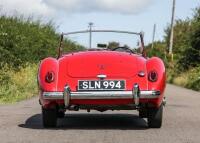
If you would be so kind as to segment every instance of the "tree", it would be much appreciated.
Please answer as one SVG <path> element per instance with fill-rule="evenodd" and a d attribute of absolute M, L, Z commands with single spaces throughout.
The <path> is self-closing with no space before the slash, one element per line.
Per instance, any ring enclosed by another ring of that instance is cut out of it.
<path fill-rule="evenodd" d="M 31 19 L 25 19 L 22 17 L 12 17 L 0 16 L 0 68 L 1 68 L 6 64 L 12 67 L 18 68 L 19 67 L 27 63 L 37 63 L 42 59 L 49 56 L 56 57 L 58 44 L 59 44 L 59 38 L 60 36 L 56 31 L 52 23 L 51 22 L 49 23 L 43 24 L 39 21 L 34 21 Z M 70 40 L 64 39 L 64 44 L 67 48 L 68 46 L 67 51 L 75 51 L 82 48 L 84 48 Z"/>
<path fill-rule="evenodd" d="M 166 62 L 164 63 L 168 62 L 166 60 L 166 45 L 165 41 L 155 41 L 154 43 L 154 47 L 152 50 L 152 43 L 151 43 L 145 47 L 146 53 L 147 51 L 147 56 L 150 57 L 156 56 L 160 58 Z"/>
<path fill-rule="evenodd" d="M 191 21 L 189 39 L 188 44 L 189 42 L 189 44 L 188 48 L 184 49 L 181 59 L 180 58 L 179 63 L 182 68 L 183 69 L 187 70 L 188 69 L 191 67 L 196 67 L 200 65 L 200 7 L 198 8 L 196 8 L 194 13 L 194 17 Z"/>
<path fill-rule="evenodd" d="M 186 49 L 190 46 L 189 37 L 191 30 L 190 21 L 189 19 L 183 20 L 179 20 L 181 19 L 177 20 L 176 21 L 174 27 L 174 32 L 173 49 L 173 53 L 175 58 L 175 62 L 176 61 L 180 59 L 182 55 L 185 50 Z M 168 47 L 169 49 L 170 30 L 170 26 L 168 26 L 165 30 L 165 34 L 164 39 L 167 44 L 166 46 L 166 50 L 167 52 L 169 51 Z"/>
<path fill-rule="evenodd" d="M 119 42 L 111 41 L 113 42 L 109 42 L 108 47 L 108 49 L 113 49 L 119 47 L 120 43 L 119 45 Z"/>

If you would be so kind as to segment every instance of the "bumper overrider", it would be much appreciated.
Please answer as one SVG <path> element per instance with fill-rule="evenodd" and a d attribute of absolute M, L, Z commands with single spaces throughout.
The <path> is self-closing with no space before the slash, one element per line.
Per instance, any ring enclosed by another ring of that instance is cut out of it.
<path fill-rule="evenodd" d="M 64 87 L 64 92 L 43 92 L 43 99 L 52 100 L 57 100 L 64 99 L 65 106 L 68 107 L 70 104 L 70 99 L 134 99 L 134 102 L 136 106 L 139 105 L 139 99 L 151 99 L 158 98 L 160 95 L 160 91 L 152 90 L 140 90 L 138 84 L 134 84 L 132 91 L 85 91 L 71 92 L 69 85 Z"/>

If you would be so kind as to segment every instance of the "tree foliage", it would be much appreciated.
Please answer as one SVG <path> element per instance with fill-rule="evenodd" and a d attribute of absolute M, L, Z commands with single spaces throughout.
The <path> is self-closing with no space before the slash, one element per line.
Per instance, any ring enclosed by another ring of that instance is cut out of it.
<path fill-rule="evenodd" d="M 178 71 L 179 72 L 186 71 L 190 68 L 197 67 L 200 65 L 200 7 L 197 7 L 194 12 L 194 16 L 190 19 L 188 18 L 184 20 L 179 19 L 175 21 L 174 29 L 173 50 L 174 59 L 173 63 L 175 66 L 176 72 Z M 155 49 L 150 49 L 151 45 L 150 43 L 147 47 L 150 56 L 155 55 L 165 60 L 166 65 L 170 64 L 170 61 L 167 55 L 168 51 L 170 35 L 170 28 L 169 24 L 165 30 L 164 40 L 161 42 L 155 42 Z"/>
<path fill-rule="evenodd" d="M 52 23 L 50 22 L 46 24 L 42 24 L 39 20 L 37 21 L 33 21 L 30 17 L 29 19 L 25 19 L 22 17 L 13 17 L 1 16 L 0 19 L 0 65 L 1 63 L 0 69 L 3 65 L 7 64 L 11 66 L 16 68 L 28 62 L 29 63 L 36 63 L 40 61 L 42 59 L 48 56 L 52 56 L 55 57 L 57 53 L 57 49 L 59 40 L 59 35 L 56 31 Z M 71 41 L 66 39 L 65 42 L 65 46 L 68 47 L 69 51 L 78 50 L 76 49 L 82 48 L 75 43 Z"/>
<path fill-rule="evenodd" d="M 150 44 L 146 46 L 146 51 L 149 57 L 156 56 L 161 58 L 164 59 L 166 54 L 166 45 L 164 41 L 156 41 L 155 43 L 154 41 L 154 46 L 152 49 L 152 43 L 150 43 Z"/>
<path fill-rule="evenodd" d="M 191 67 L 196 67 L 200 65 L 200 8 L 197 8 L 195 11 L 194 17 L 191 22 L 190 28 L 189 41 L 188 40 L 189 45 L 188 48 L 185 49 L 182 55 L 182 57 L 179 61 L 179 65 L 180 64 L 182 68 L 187 69 L 189 69 Z"/>
<path fill-rule="evenodd" d="M 181 59 L 180 58 L 181 56 L 185 50 L 186 49 L 190 46 L 190 42 L 189 44 L 190 39 L 189 37 L 191 28 L 190 24 L 190 20 L 189 19 L 183 20 L 179 19 L 175 21 L 174 31 L 173 46 L 173 52 L 175 55 L 175 60 Z M 165 34 L 164 39 L 167 47 L 166 48 L 167 51 L 169 51 L 169 47 L 170 31 L 171 29 L 169 25 L 165 30 Z"/>
<path fill-rule="evenodd" d="M 120 46 L 120 43 L 118 42 L 112 41 L 108 43 L 108 49 L 114 49 Z"/>

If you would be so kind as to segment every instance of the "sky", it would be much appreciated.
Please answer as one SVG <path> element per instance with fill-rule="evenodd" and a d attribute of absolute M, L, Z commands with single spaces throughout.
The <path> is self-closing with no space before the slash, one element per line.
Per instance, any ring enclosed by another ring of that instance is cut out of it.
<path fill-rule="evenodd" d="M 93 22 L 94 24 L 93 29 L 110 29 L 125 30 L 137 32 L 143 31 L 145 36 L 145 42 L 146 44 L 152 41 L 153 25 L 156 24 L 156 31 L 155 40 L 163 40 L 164 30 L 171 20 L 172 0 L 0 0 L 0 14 L 15 15 L 23 15 L 26 17 L 31 16 L 37 18 L 39 18 L 45 22 L 51 20 L 55 23 L 58 32 L 68 32 L 80 30 L 84 30 L 88 29 L 88 23 Z M 194 7 L 200 6 L 200 0 L 176 0 L 176 8 L 175 19 L 185 19 L 192 16 Z M 97 38 L 108 38 L 104 35 L 103 35 Z"/>

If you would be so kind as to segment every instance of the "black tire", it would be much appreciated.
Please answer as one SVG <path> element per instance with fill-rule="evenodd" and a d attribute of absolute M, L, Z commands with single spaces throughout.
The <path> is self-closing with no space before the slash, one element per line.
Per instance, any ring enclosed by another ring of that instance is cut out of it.
<path fill-rule="evenodd" d="M 57 117 L 60 118 L 64 118 L 65 114 L 65 112 L 63 111 L 57 111 Z"/>
<path fill-rule="evenodd" d="M 42 108 L 42 112 L 43 126 L 46 128 L 56 127 L 57 123 L 57 115 L 56 108 L 48 109 Z"/>
<path fill-rule="evenodd" d="M 162 124 L 163 109 L 163 104 L 161 104 L 161 106 L 157 109 L 158 108 L 154 108 L 148 109 L 148 118 L 147 119 L 149 128 L 161 128 Z"/>
<path fill-rule="evenodd" d="M 142 118 L 147 118 L 147 109 L 140 109 L 139 112 L 139 117 Z"/>

